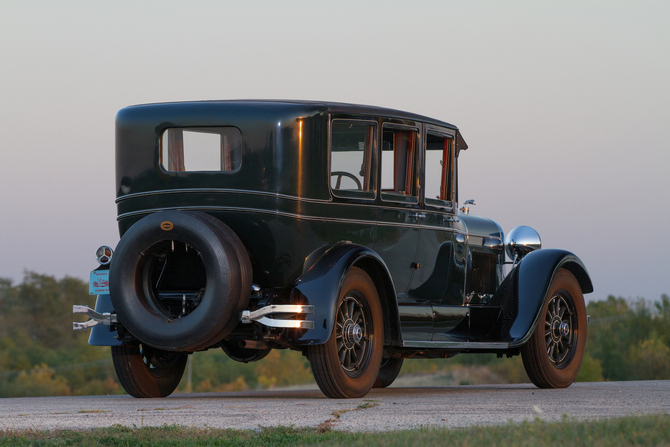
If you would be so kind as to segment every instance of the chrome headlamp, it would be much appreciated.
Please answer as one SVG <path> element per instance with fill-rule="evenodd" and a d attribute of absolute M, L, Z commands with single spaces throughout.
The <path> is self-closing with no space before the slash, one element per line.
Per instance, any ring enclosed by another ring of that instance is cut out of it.
<path fill-rule="evenodd" d="M 111 261 L 112 255 L 113 257 L 113 252 L 112 248 L 103 245 L 97 249 L 95 256 L 98 263 L 102 265 L 108 265 Z"/>
<path fill-rule="evenodd" d="M 505 241 L 505 249 L 509 258 L 516 262 L 532 251 L 536 250 L 541 248 L 541 240 L 537 231 L 530 227 L 526 226 L 518 226 L 509 232 Z"/>

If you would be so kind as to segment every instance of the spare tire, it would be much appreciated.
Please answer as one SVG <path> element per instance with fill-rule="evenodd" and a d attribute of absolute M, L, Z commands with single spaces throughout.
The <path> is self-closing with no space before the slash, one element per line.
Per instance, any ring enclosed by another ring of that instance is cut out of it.
<path fill-rule="evenodd" d="M 163 350 L 188 351 L 203 349 L 219 342 L 237 325 L 237 313 L 246 308 L 251 293 L 252 269 L 246 249 L 235 233 L 220 221 L 204 213 L 179 211 L 165 211 L 146 216 L 132 226 L 123 236 L 112 259 L 110 270 L 110 296 L 120 323 L 136 338 L 143 343 Z"/>

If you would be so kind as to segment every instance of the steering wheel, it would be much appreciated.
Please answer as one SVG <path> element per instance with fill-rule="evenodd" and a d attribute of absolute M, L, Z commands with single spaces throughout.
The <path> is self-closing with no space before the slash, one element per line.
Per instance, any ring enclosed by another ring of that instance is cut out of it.
<path fill-rule="evenodd" d="M 358 190 L 362 190 L 363 189 L 361 184 L 358 178 L 354 175 L 348 172 L 344 171 L 333 171 L 332 173 L 331 171 L 331 176 L 337 176 L 337 179 L 336 184 L 334 189 L 340 189 L 340 188 L 342 177 L 347 177 L 351 179 L 356 183 Z"/>

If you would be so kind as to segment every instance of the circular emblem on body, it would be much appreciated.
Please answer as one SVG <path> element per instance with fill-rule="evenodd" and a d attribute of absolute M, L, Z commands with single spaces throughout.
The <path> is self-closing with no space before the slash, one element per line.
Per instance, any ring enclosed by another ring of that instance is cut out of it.
<path fill-rule="evenodd" d="M 169 231 L 173 229 L 173 225 L 172 222 L 168 221 L 164 221 L 160 224 L 160 228 L 165 231 Z"/>

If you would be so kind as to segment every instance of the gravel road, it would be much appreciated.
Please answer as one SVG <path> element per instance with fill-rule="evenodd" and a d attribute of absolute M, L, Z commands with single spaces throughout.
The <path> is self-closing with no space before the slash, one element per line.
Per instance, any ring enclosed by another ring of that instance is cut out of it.
<path fill-rule="evenodd" d="M 326 399 L 318 390 L 276 390 L 218 393 L 179 394 L 163 399 L 135 399 L 128 396 L 103 396 L 0 399 L 0 429 L 87 429 L 120 424 L 126 426 L 154 426 L 177 424 L 186 426 L 246 429 L 273 426 L 317 427 L 325 423 L 338 430 L 359 431 L 380 431 L 406 429 L 420 426 L 441 427 L 459 427 L 488 424 L 502 424 L 512 420 L 518 422 L 539 417 L 546 420 L 558 420 L 564 415 L 578 419 L 591 419 L 650 413 L 670 413 L 670 381 L 578 383 L 561 390 L 540 390 L 531 385 L 501 385 L 393 388 L 374 390 L 363 399 L 341 400 Z"/>

